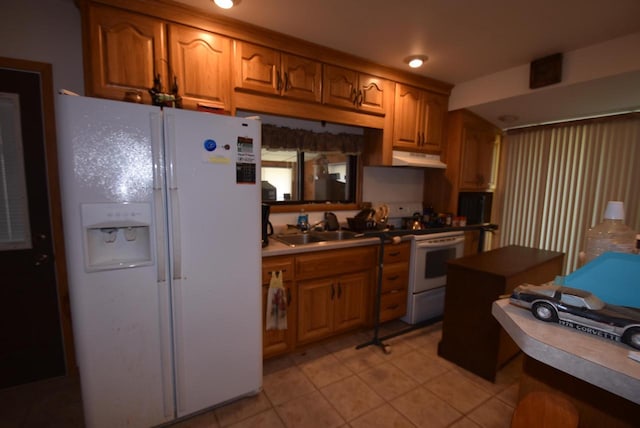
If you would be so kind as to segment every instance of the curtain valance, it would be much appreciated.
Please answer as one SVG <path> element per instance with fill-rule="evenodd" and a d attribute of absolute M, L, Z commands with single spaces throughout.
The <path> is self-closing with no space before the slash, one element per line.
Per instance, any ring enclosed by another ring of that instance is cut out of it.
<path fill-rule="evenodd" d="M 308 152 L 339 152 L 350 155 L 362 153 L 364 145 L 364 139 L 362 135 L 342 133 L 338 134 L 327 133 L 319 133 L 302 129 L 294 129 L 267 124 L 262 124 L 262 147 L 267 149 L 278 150 L 292 150 Z"/>

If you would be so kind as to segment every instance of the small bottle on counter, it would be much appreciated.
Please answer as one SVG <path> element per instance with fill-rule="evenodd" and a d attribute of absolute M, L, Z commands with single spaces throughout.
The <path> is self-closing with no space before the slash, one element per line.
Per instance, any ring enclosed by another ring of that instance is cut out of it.
<path fill-rule="evenodd" d="M 297 222 L 297 227 L 302 231 L 307 231 L 309 227 L 308 218 L 308 214 L 304 213 L 304 209 L 300 211 Z"/>

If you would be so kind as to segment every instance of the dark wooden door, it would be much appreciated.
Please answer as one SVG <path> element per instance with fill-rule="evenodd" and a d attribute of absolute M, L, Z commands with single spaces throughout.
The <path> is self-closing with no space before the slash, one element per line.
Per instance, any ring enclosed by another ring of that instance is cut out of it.
<path fill-rule="evenodd" d="M 41 73 L 5 68 L 0 62 L 0 131 L 2 138 L 0 148 L 0 255 L 0 388 L 66 374 L 65 355 L 60 314 L 50 208 L 50 193 L 47 170 L 45 115 L 42 96 L 43 87 Z"/>

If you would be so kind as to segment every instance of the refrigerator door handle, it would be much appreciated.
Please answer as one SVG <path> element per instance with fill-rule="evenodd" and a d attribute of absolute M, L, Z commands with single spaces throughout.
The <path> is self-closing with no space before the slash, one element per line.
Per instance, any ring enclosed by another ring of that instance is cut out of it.
<path fill-rule="evenodd" d="M 173 389 L 173 362 L 171 336 L 171 317 L 170 292 L 167 280 L 167 247 L 165 201 L 164 188 L 164 164 L 165 160 L 163 149 L 163 119 L 161 113 L 151 113 L 151 141 L 153 168 L 153 197 L 156 246 L 157 273 L 160 332 L 160 343 L 163 411 L 163 415 L 166 421 L 175 417 L 175 407 Z"/>
<path fill-rule="evenodd" d="M 181 247 L 180 222 L 178 189 L 170 189 L 171 211 L 172 219 L 171 223 L 172 235 L 172 246 L 173 268 L 172 279 L 177 280 L 183 279 L 181 270 L 182 266 Z"/>
<path fill-rule="evenodd" d="M 162 147 L 163 139 L 162 134 L 163 126 L 161 113 L 151 113 L 151 138 L 153 169 L 153 198 L 156 240 L 157 274 L 157 282 L 161 283 L 166 281 L 166 273 L 167 269 L 166 260 L 166 234 L 164 226 L 166 222 L 164 207 L 164 197 L 163 193 L 164 187 L 164 178 L 163 174 L 164 166 L 164 157 Z"/>
<path fill-rule="evenodd" d="M 165 142 L 167 185 L 169 193 L 170 214 L 171 244 L 171 256 L 173 261 L 172 270 L 172 279 L 177 280 L 182 278 L 181 238 L 180 227 L 180 219 L 177 175 L 175 172 L 176 152 L 175 143 L 175 116 L 170 112 L 165 109 Z"/>

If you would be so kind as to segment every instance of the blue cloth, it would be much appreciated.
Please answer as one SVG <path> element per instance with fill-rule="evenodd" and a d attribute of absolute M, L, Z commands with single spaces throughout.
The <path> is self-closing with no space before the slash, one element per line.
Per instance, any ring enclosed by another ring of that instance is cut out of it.
<path fill-rule="evenodd" d="M 588 291 L 595 295 L 605 302 L 612 304 L 640 308 L 640 255 L 614 252 L 607 252 L 586 264 L 572 273 L 555 281 L 563 285 Z"/>

